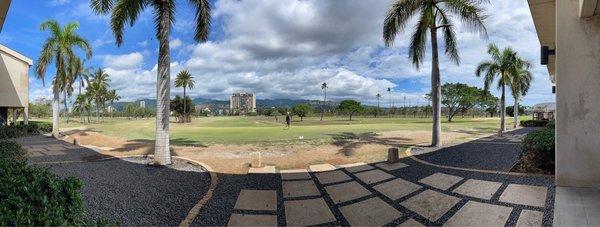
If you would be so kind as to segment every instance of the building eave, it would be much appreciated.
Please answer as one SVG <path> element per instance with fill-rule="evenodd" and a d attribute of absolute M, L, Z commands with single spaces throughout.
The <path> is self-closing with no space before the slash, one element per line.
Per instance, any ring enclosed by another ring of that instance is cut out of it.
<path fill-rule="evenodd" d="M 29 65 L 30 66 L 32 66 L 33 62 L 32 59 L 29 58 L 7 47 L 1 44 L 0 45 L 0 52 L 6 53 L 7 54 Z"/>
<path fill-rule="evenodd" d="M 541 46 L 547 46 L 551 49 L 555 49 L 556 31 L 556 4 L 555 0 L 528 0 L 529 6 L 532 16 L 533 20 L 538 36 L 539 41 Z M 555 83 L 555 56 L 551 55 L 548 62 L 547 66 L 550 76 L 552 82 Z"/>
<path fill-rule="evenodd" d="M 579 17 L 584 18 L 591 17 L 595 15 L 600 15 L 600 7 L 599 0 L 579 0 Z"/>

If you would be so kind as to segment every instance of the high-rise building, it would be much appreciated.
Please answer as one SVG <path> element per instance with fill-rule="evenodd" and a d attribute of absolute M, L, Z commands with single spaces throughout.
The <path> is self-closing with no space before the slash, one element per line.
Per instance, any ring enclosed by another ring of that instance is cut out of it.
<path fill-rule="evenodd" d="M 145 105 L 145 101 L 140 101 L 139 104 L 141 108 L 145 108 L 146 106 Z"/>
<path fill-rule="evenodd" d="M 256 99 L 253 93 L 245 92 L 236 92 L 231 95 L 230 102 L 230 109 L 232 113 L 238 113 L 255 112 L 256 110 Z"/>

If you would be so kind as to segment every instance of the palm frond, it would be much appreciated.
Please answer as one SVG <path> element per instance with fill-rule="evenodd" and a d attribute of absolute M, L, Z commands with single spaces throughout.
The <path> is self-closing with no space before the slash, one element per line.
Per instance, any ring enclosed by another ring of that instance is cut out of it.
<path fill-rule="evenodd" d="M 148 4 L 148 0 L 120 0 L 116 2 L 113 8 L 110 21 L 111 28 L 115 37 L 116 42 L 117 46 L 121 45 L 123 41 L 123 37 L 124 27 L 127 22 L 131 26 L 133 26 L 137 18 L 145 8 Z"/>
<path fill-rule="evenodd" d="M 417 11 L 422 5 L 423 0 L 400 0 L 393 3 L 386 15 L 383 26 L 383 39 L 387 47 L 392 46 L 397 34 L 403 32 L 405 27 L 409 20 Z"/>
<path fill-rule="evenodd" d="M 114 2 L 113 0 L 91 0 L 90 2 L 90 6 L 93 11 L 97 14 L 103 15 L 108 13 L 112 10 Z"/>
<path fill-rule="evenodd" d="M 444 3 L 445 8 L 449 10 L 452 14 L 457 15 L 460 20 L 464 23 L 471 29 L 478 32 L 483 36 L 487 38 L 487 31 L 485 27 L 484 22 L 487 17 L 484 13 L 484 9 L 480 5 L 486 1 L 459 0 L 458 0 L 445 0 Z"/>
<path fill-rule="evenodd" d="M 440 16 L 440 20 L 444 37 L 445 53 L 455 64 L 460 64 L 460 58 L 458 50 L 455 30 L 454 29 L 454 25 L 443 10 L 437 10 Z"/>
<path fill-rule="evenodd" d="M 417 69 L 421 66 L 423 61 L 426 45 L 426 41 L 427 33 L 434 21 L 434 16 L 431 8 L 422 11 L 419 21 L 416 26 L 415 31 L 412 37 L 411 43 L 409 49 L 409 57 Z"/>
<path fill-rule="evenodd" d="M 194 39 L 198 42 L 203 42 L 208 40 L 211 23 L 211 3 L 207 0 L 189 0 L 192 5 L 196 8 L 196 16 L 195 14 L 196 25 Z"/>

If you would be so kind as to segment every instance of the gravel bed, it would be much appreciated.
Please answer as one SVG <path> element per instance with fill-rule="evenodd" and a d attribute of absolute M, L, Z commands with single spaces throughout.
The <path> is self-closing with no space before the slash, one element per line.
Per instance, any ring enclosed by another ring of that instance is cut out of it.
<path fill-rule="evenodd" d="M 210 174 L 201 167 L 190 164 L 183 160 L 173 159 L 173 165 L 166 167 L 149 166 L 145 164 L 147 160 L 143 158 L 129 158 L 124 160 L 116 159 L 106 161 L 45 165 L 52 171 L 64 177 L 69 176 L 74 176 L 80 179 L 83 184 L 81 191 L 87 215 L 94 219 L 102 217 L 121 221 L 123 225 L 167 225 L 171 226 L 178 225 L 187 215 L 190 210 L 207 191 L 210 185 Z"/>

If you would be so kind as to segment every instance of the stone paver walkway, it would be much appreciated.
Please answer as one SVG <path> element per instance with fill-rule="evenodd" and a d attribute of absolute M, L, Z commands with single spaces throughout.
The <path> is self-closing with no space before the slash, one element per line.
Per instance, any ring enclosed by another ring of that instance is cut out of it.
<path fill-rule="evenodd" d="M 418 225 L 477 226 L 497 226 L 512 225 L 535 226 L 552 225 L 554 195 L 554 184 L 552 178 L 540 176 L 517 176 L 438 168 L 420 163 L 406 157 L 400 163 L 392 164 L 382 163 L 346 165 L 335 168 L 325 165 L 314 166 L 305 170 L 289 170 L 274 174 L 253 174 L 237 176 L 222 175 L 216 190 L 221 195 L 215 195 L 203 208 L 199 216 L 192 225 L 251 225 L 255 226 L 290 225 L 352 225 L 365 226 L 396 225 L 413 226 Z M 238 207 L 238 203 L 245 203 L 252 200 L 262 208 L 260 210 Z M 247 190 L 259 190 L 269 197 L 258 195 L 248 197 Z"/>

